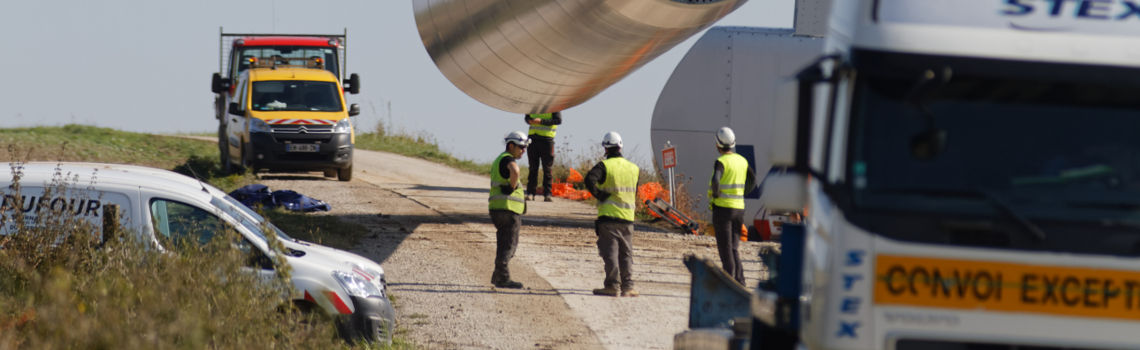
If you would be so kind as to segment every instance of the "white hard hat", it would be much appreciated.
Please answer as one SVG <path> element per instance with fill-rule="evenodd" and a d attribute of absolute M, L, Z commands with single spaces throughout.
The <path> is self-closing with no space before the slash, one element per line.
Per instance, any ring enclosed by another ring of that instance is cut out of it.
<path fill-rule="evenodd" d="M 603 136 L 602 145 L 605 148 L 611 148 L 616 147 L 621 148 L 623 144 L 621 136 L 615 131 L 610 131 Z"/>
<path fill-rule="evenodd" d="M 717 132 L 715 137 L 717 146 L 720 148 L 730 148 L 735 146 L 735 137 L 734 133 L 732 129 L 728 127 L 721 127 Z"/>
<path fill-rule="evenodd" d="M 520 131 L 511 131 L 504 136 L 504 143 L 507 144 L 513 143 L 519 146 L 523 147 L 527 147 L 530 143 L 530 141 L 526 134 Z"/>

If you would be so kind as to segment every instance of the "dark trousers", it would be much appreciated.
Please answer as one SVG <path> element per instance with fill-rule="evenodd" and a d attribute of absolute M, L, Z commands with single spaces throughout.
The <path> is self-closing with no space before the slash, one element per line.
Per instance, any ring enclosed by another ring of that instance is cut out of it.
<path fill-rule="evenodd" d="M 526 192 L 529 194 L 536 194 L 537 180 L 538 171 L 541 165 L 543 177 L 542 183 L 545 195 L 550 196 L 552 177 L 552 169 L 554 154 L 553 138 L 531 135 L 532 143 L 527 147 L 528 167 L 528 172 Z"/>
<path fill-rule="evenodd" d="M 521 224 L 521 215 L 507 210 L 490 210 L 490 217 L 497 231 L 496 236 L 497 240 L 496 253 L 492 283 L 497 283 L 510 281 L 509 269 L 508 265 L 516 250 Z"/>
<path fill-rule="evenodd" d="M 604 263 L 604 269 L 606 276 L 603 285 L 608 288 L 627 290 L 633 287 L 632 272 L 632 237 L 633 227 L 632 223 L 598 220 L 594 222 L 596 233 L 598 237 L 597 244 L 600 255 Z"/>
<path fill-rule="evenodd" d="M 714 205 L 712 223 L 714 228 L 718 250 L 723 268 L 727 274 L 742 284 L 745 284 L 742 265 L 738 250 L 740 240 L 743 221 L 743 209 L 734 209 L 721 207 Z"/>

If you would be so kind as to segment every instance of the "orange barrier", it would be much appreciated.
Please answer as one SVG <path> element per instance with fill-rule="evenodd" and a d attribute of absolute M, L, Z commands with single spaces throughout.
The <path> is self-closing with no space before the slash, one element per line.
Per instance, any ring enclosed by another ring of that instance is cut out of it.
<path fill-rule="evenodd" d="M 566 181 L 572 184 L 581 183 L 582 183 L 584 179 L 582 175 L 576 170 L 574 168 L 570 168 Z"/>

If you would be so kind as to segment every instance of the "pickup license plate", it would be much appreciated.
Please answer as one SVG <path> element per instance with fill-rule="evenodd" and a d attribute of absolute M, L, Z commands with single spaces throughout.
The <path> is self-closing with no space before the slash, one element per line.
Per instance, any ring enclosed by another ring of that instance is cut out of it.
<path fill-rule="evenodd" d="M 319 152 L 319 145 L 315 144 L 286 144 L 286 152 Z"/>

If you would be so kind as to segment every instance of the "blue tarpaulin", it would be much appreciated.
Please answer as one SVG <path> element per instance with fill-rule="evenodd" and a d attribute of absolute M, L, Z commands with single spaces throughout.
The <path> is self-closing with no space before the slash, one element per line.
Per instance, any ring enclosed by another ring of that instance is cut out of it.
<path fill-rule="evenodd" d="M 258 184 L 251 184 L 238 189 L 228 194 L 248 207 L 253 208 L 260 206 L 270 209 L 281 206 L 288 210 L 305 212 L 320 211 L 327 211 L 331 210 L 331 206 L 323 201 L 309 197 L 291 190 L 279 190 L 271 192 L 266 185 Z"/>

